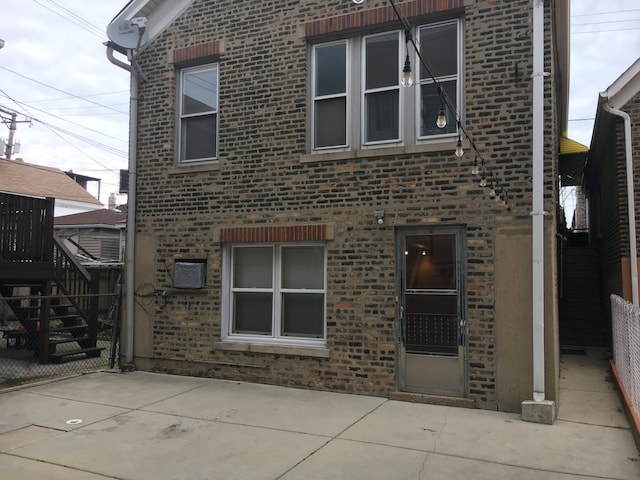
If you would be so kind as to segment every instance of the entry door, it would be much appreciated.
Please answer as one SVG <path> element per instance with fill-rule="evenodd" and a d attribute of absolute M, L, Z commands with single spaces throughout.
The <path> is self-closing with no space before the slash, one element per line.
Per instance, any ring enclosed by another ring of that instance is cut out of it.
<path fill-rule="evenodd" d="M 456 396 L 464 396 L 466 391 L 465 347 L 466 329 L 463 289 L 462 229 L 400 230 L 397 241 L 399 274 L 401 280 L 399 302 L 400 339 L 399 374 L 399 388 L 404 391 Z"/>

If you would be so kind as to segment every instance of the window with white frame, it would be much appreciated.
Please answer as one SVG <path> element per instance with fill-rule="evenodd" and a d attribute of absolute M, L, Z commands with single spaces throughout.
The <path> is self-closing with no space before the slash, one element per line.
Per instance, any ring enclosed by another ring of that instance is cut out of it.
<path fill-rule="evenodd" d="M 326 254 L 324 245 L 310 244 L 275 244 L 271 245 L 236 245 L 225 248 L 224 311 L 225 322 L 223 336 L 225 340 L 266 343 L 302 345 L 323 345 L 325 341 Z"/>
<path fill-rule="evenodd" d="M 217 63 L 204 66 L 200 66 L 182 69 L 180 73 L 179 98 L 179 134 L 178 142 L 179 148 L 178 163 L 185 164 L 217 160 L 218 156 L 219 72 Z"/>
<path fill-rule="evenodd" d="M 311 129 L 311 151 L 356 149 L 388 145 L 406 145 L 455 136 L 457 132 L 456 113 L 460 114 L 462 54 L 460 21 L 455 19 L 416 27 L 412 33 L 425 64 L 422 64 L 412 45 L 405 43 L 404 32 L 399 30 L 349 38 L 343 40 L 313 45 L 311 49 L 312 110 Z M 412 88 L 401 88 L 401 78 L 407 46 L 416 82 Z M 439 111 L 444 108 L 448 118 L 447 126 L 441 129 L 435 124 Z"/>

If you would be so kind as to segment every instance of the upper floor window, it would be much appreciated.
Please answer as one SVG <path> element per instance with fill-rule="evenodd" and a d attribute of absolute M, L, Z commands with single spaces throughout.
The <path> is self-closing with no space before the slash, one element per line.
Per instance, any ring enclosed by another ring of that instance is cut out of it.
<path fill-rule="evenodd" d="M 314 45 L 312 49 L 312 63 L 311 68 L 312 88 L 311 147 L 313 151 L 357 149 L 388 145 L 409 145 L 444 137 L 448 138 L 457 134 L 456 118 L 452 111 L 460 113 L 461 97 L 461 67 L 462 63 L 460 21 L 452 20 L 418 27 L 413 31 L 424 65 L 409 44 L 409 53 L 416 81 L 412 88 L 401 88 L 402 71 L 406 54 L 404 32 L 396 31 L 380 33 Z M 445 106 L 449 122 L 445 128 L 438 128 L 435 122 L 439 112 Z"/>
<path fill-rule="evenodd" d="M 179 103 L 179 154 L 178 163 L 183 164 L 216 160 L 218 156 L 219 73 L 217 64 L 187 68 L 180 70 Z"/>

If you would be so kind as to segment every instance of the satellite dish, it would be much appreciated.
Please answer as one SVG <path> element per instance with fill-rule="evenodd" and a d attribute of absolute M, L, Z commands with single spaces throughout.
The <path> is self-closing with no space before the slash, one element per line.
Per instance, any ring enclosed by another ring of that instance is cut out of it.
<path fill-rule="evenodd" d="M 110 40 L 117 45 L 126 49 L 137 49 L 145 45 L 149 39 L 148 31 L 145 27 L 146 19 L 143 20 L 141 17 L 130 20 L 119 20 L 112 23 L 107 27 L 107 35 Z"/>

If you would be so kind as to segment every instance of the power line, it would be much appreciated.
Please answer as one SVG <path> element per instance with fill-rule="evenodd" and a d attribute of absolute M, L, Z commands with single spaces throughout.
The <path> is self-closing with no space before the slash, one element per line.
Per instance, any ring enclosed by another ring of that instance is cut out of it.
<path fill-rule="evenodd" d="M 571 15 L 571 18 L 574 18 L 588 16 L 598 16 L 616 14 L 623 13 L 640 12 L 640 9 L 635 9 L 631 10 L 623 10 L 607 12 L 593 13 L 583 14 Z"/>
<path fill-rule="evenodd" d="M 29 105 L 24 102 L 20 102 L 16 100 L 7 94 L 4 90 L 0 89 L 0 93 L 13 102 L 22 108 L 30 108 L 39 112 L 70 124 L 84 129 L 108 138 L 119 141 L 124 142 L 124 140 L 114 136 L 105 134 L 105 133 L 98 130 L 95 130 L 80 124 L 71 121 L 41 109 Z M 37 121 L 42 122 L 42 119 Z M 30 114 L 29 116 L 33 118 Z"/>
<path fill-rule="evenodd" d="M 45 0 L 51 4 L 54 8 L 48 6 L 36 0 L 32 0 L 38 5 L 44 8 L 86 31 L 102 39 L 106 38 L 106 33 L 101 29 L 78 15 L 72 11 L 60 5 L 52 0 Z M 57 7 L 60 11 L 56 11 Z"/>
<path fill-rule="evenodd" d="M 0 69 L 7 71 L 25 79 L 59 92 L 69 96 L 103 108 L 109 109 L 122 114 L 126 114 L 128 113 L 101 104 L 87 99 L 69 92 L 67 92 L 51 85 L 47 84 L 22 74 L 3 66 L 0 66 Z"/>
<path fill-rule="evenodd" d="M 571 35 L 578 34 L 586 34 L 603 33 L 618 32 L 625 31 L 640 30 L 640 26 L 635 28 L 618 29 L 604 30 L 585 31 L 577 32 L 571 32 Z"/>

